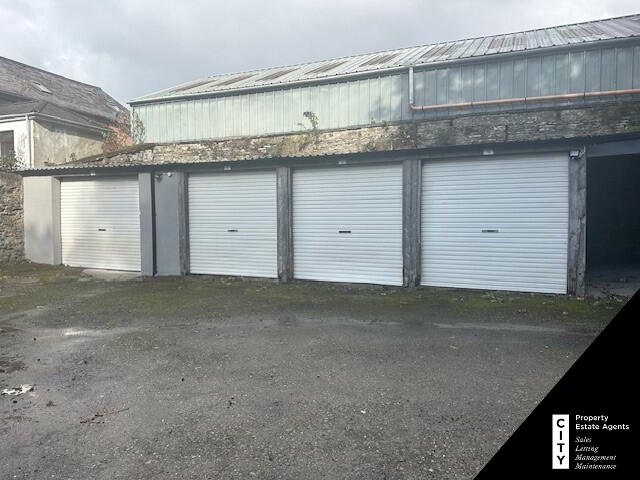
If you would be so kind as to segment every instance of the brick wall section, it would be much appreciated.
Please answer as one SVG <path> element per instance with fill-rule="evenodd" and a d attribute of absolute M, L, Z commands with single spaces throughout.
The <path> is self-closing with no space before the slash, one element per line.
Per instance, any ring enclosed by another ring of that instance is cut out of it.
<path fill-rule="evenodd" d="M 0 263 L 16 262 L 24 259 L 23 212 L 23 202 L 22 179 L 19 175 L 0 172 Z"/>
<path fill-rule="evenodd" d="M 577 106 L 536 111 L 503 112 L 461 116 L 443 120 L 424 120 L 407 123 L 371 126 L 359 128 L 330 131 L 310 131 L 294 134 L 235 138 L 187 143 L 139 145 L 123 153 L 92 157 L 74 163 L 78 166 L 131 166 L 135 165 L 232 161 L 260 158 L 295 157 L 306 157 L 323 155 L 407 150 L 448 146 L 463 146 L 485 144 L 507 144 L 513 142 L 549 140 L 640 132 L 640 102 L 623 102 L 612 104 L 593 106 Z"/>

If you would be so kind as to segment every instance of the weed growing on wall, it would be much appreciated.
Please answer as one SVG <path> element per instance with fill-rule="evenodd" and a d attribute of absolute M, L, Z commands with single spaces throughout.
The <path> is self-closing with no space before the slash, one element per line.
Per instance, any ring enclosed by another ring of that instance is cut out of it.
<path fill-rule="evenodd" d="M 9 154 L 0 156 L 0 171 L 10 172 L 16 170 L 18 167 L 18 160 L 15 154 Z"/>

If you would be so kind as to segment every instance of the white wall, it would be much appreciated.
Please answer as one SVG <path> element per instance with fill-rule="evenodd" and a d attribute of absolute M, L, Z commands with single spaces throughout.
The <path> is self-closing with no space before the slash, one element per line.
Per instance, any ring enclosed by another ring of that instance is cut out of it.
<path fill-rule="evenodd" d="M 20 120 L 15 120 L 6 122 L 0 121 L 0 132 L 13 131 L 14 135 L 14 149 L 18 160 L 22 166 L 27 167 L 32 166 L 30 155 L 29 141 L 29 137 L 27 129 L 27 122 L 24 118 Z"/>
<path fill-rule="evenodd" d="M 48 164 L 59 164 L 101 153 L 104 138 L 100 133 L 87 131 L 65 125 L 51 123 L 37 119 L 32 119 L 32 139 L 33 149 L 32 154 L 33 160 L 32 167 L 40 167 Z"/>
<path fill-rule="evenodd" d="M 23 181 L 24 203 L 24 219 L 25 255 L 27 259 L 37 263 L 51 264 L 55 265 L 61 263 L 60 233 L 60 181 L 53 177 L 41 176 L 43 177 L 24 177 Z"/>

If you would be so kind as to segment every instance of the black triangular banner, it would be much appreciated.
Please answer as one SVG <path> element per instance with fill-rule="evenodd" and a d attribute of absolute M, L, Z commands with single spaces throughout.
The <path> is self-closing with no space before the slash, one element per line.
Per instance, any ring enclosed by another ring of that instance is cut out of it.
<path fill-rule="evenodd" d="M 640 337 L 637 332 L 640 319 L 640 290 L 628 302 L 476 477 L 476 480 L 503 478 L 631 478 L 639 472 L 640 456 L 637 451 L 639 428 L 636 421 L 640 400 L 635 390 L 638 386 L 638 357 L 640 353 Z"/>

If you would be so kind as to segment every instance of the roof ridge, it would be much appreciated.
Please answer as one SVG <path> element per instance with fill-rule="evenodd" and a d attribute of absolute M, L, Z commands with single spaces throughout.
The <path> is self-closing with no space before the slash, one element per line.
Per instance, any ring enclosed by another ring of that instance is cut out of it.
<path fill-rule="evenodd" d="M 612 17 L 608 17 L 579 22 L 560 24 L 551 25 L 544 27 L 534 28 L 525 30 L 506 32 L 491 35 L 470 37 L 465 38 L 452 41 L 440 42 L 435 44 L 423 45 L 418 45 L 414 47 L 406 47 L 409 48 L 415 48 L 423 46 L 451 43 L 461 41 L 468 41 L 489 38 L 494 38 L 507 35 L 511 35 L 522 34 L 566 27 L 580 26 L 582 25 L 598 23 L 600 22 L 640 16 L 640 12 L 636 13 Z"/>

